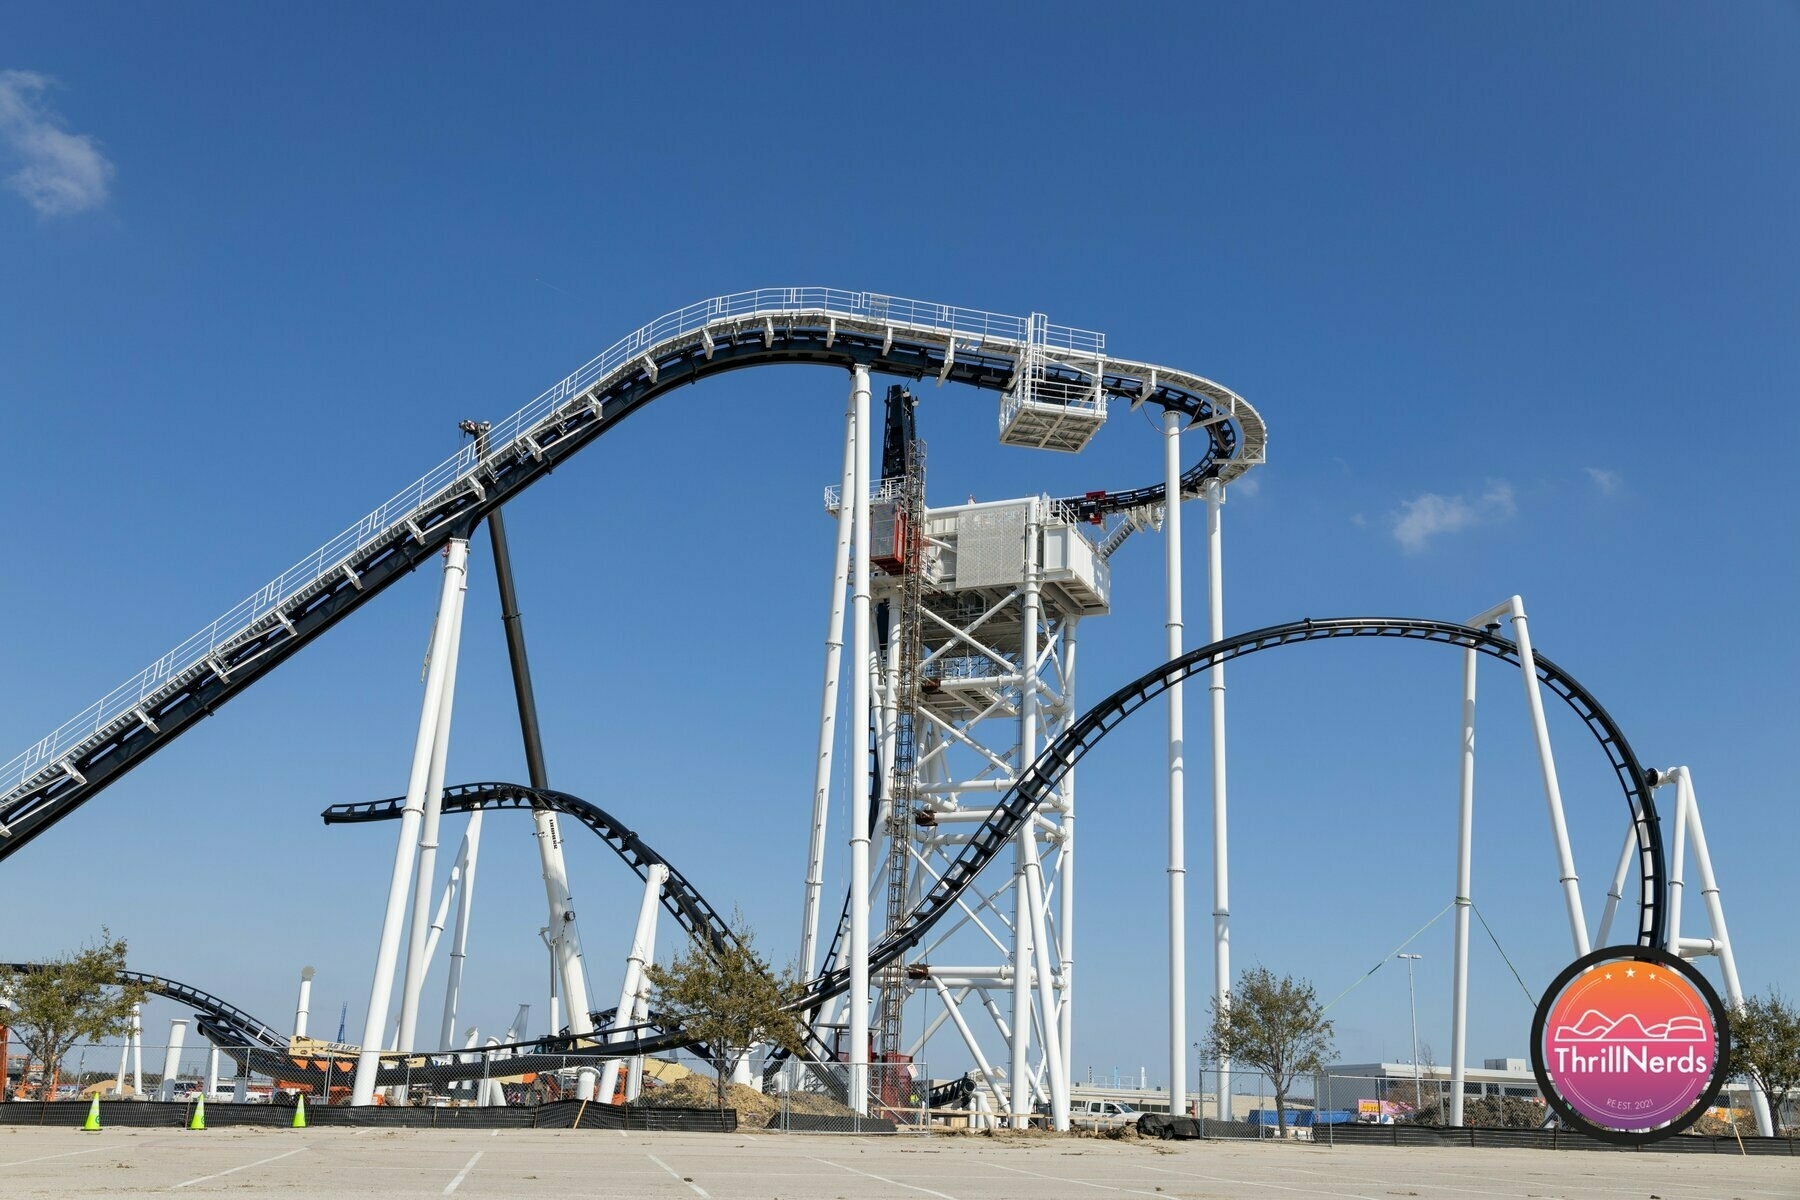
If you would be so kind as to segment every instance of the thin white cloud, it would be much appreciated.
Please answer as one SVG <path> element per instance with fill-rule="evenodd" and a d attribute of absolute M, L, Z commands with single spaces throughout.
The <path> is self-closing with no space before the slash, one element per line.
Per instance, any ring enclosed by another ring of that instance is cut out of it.
<path fill-rule="evenodd" d="M 1230 490 L 1239 496 L 1247 499 L 1257 496 L 1261 490 L 1262 482 L 1260 478 L 1253 474 L 1242 477 L 1230 485 Z"/>
<path fill-rule="evenodd" d="M 35 72 L 0 70 L 0 141 L 11 164 L 18 167 L 5 177 L 5 185 L 25 199 L 42 216 L 51 217 L 76 213 L 102 206 L 106 200 L 114 166 L 100 151 L 90 135 L 66 133 L 59 116 L 45 104 L 44 94 L 53 81 Z"/>
<path fill-rule="evenodd" d="M 1402 502 L 1399 512 L 1393 515 L 1392 535 L 1409 554 L 1422 551 L 1433 537 L 1458 532 L 1476 525 L 1503 520 L 1517 512 L 1512 487 L 1506 481 L 1492 481 L 1481 494 L 1473 498 L 1460 494 L 1448 496 L 1429 492 Z"/>
<path fill-rule="evenodd" d="M 1615 496 L 1623 486 L 1623 475 L 1617 470 L 1589 466 L 1584 469 L 1592 482 L 1603 496 Z"/>

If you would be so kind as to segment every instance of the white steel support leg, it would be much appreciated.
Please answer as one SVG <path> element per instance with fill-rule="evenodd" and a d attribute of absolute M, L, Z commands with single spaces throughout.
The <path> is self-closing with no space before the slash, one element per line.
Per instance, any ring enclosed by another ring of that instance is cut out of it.
<path fill-rule="evenodd" d="M 631 1024 L 642 1025 L 648 1021 L 652 987 L 647 977 L 641 983 L 633 1007 Z M 640 1054 L 632 1058 L 628 1075 L 626 1096 L 628 1102 L 636 1101 L 641 1094 L 645 1056 Z"/>
<path fill-rule="evenodd" d="M 629 951 L 614 1021 L 616 1027 L 630 1026 L 638 994 L 643 989 L 646 965 L 653 955 L 656 925 L 662 889 L 669 874 L 667 865 L 657 863 L 647 867 L 645 887 Z M 602 1074 L 601 1097 L 604 1102 L 613 1103 L 621 1062 L 613 1060 L 607 1063 Z"/>
<path fill-rule="evenodd" d="M 157 1099 L 167 1102 L 174 1099 L 174 1088 L 178 1076 L 180 1056 L 184 1040 L 185 1031 L 188 1023 L 186 1019 L 176 1018 L 171 1021 L 169 1036 Z"/>
<path fill-rule="evenodd" d="M 466 600 L 467 576 L 466 569 L 455 591 L 450 617 L 452 625 L 447 648 L 448 661 L 445 669 L 424 796 L 405 972 L 401 992 L 401 1011 L 396 1049 L 409 1052 L 415 1048 L 419 1006 L 428 967 L 426 944 L 429 939 L 431 905 L 442 812 L 442 795 L 453 711 L 463 614 Z"/>
<path fill-rule="evenodd" d="M 1456 875 L 1450 1092 L 1449 1125 L 1460 1128 L 1463 1122 L 1468 987 L 1469 921 L 1472 898 L 1472 831 L 1475 764 L 1475 721 L 1478 653 L 1472 646 L 1464 651 L 1461 717 L 1459 813 Z"/>
<path fill-rule="evenodd" d="M 448 923 L 450 914 L 459 894 L 467 842 L 466 838 L 451 867 L 440 895 L 440 899 L 430 924 L 424 949 L 425 962 L 429 963 L 434 959 L 442 934 Z M 447 1047 L 447 1043 L 439 1043 L 440 1046 Z"/>
<path fill-rule="evenodd" d="M 1569 924 L 1577 958 L 1591 950 L 1579 889 L 1579 880 L 1574 865 L 1554 758 L 1549 737 L 1522 598 L 1516 595 L 1509 600 L 1508 611 L 1520 657 L 1526 696 L 1551 824 Z"/>
<path fill-rule="evenodd" d="M 933 983 L 943 1002 L 947 1013 L 957 1029 L 975 1062 L 983 1082 L 993 1097 L 997 1112 L 1004 1112 L 1008 1106 L 1008 1101 L 1002 1097 L 994 1078 L 994 1074 L 985 1057 L 978 1042 L 960 1012 L 958 1004 L 942 981 L 934 979 Z"/>
<path fill-rule="evenodd" d="M 296 1007 L 293 1037 L 300 1038 L 308 1036 L 310 997 L 315 970 L 311 965 L 302 969 Z"/>
<path fill-rule="evenodd" d="M 1733 1012 L 1742 1011 L 1744 996 L 1723 911 L 1721 898 L 1688 768 L 1676 768 L 1678 775 L 1678 803 L 1687 813 L 1687 833 L 1693 844 L 1695 862 L 1712 936 L 1717 948 L 1727 1004 Z M 1752 1107 L 1760 1136 L 1772 1136 L 1774 1132 L 1772 1115 L 1766 1093 L 1752 1081 Z"/>
<path fill-rule="evenodd" d="M 143 1053 L 141 1005 L 134 1005 L 132 1010 L 131 1031 L 130 1036 L 132 1052 L 132 1086 L 134 1094 L 142 1096 L 144 1091 L 142 1061 Z"/>
<path fill-rule="evenodd" d="M 1606 898 L 1596 937 L 1596 944 L 1603 947 L 1609 945 L 1610 932 L 1629 872 L 1631 861 L 1641 851 L 1636 817 L 1628 828 L 1625 839 Z"/>
<path fill-rule="evenodd" d="M 1678 957 L 1681 953 L 1681 932 L 1684 889 L 1684 861 L 1688 837 L 1687 826 L 1689 816 L 1688 789 L 1686 785 L 1686 768 L 1678 768 L 1676 772 L 1676 799 L 1671 843 L 1668 849 L 1668 882 L 1666 891 L 1668 908 L 1664 949 Z"/>
<path fill-rule="evenodd" d="M 484 815 L 483 810 L 478 809 L 470 814 L 459 853 L 460 875 L 456 915 L 449 954 L 444 1006 L 440 1028 L 439 1046 L 447 1048 L 454 1045 L 456 1021 L 466 957 L 477 865 Z"/>
<path fill-rule="evenodd" d="M 866 779 L 868 735 L 872 714 L 869 662 L 871 649 L 870 498 L 872 464 L 869 372 L 860 363 L 853 371 L 852 404 L 856 458 L 856 479 L 851 501 L 854 505 L 852 703 L 854 779 Z M 850 1064 L 850 1101 L 855 1112 L 866 1115 L 868 1108 L 869 1020 L 869 863 L 870 835 L 868 807 L 861 787 L 851 789 L 851 861 L 848 1026 Z"/>
<path fill-rule="evenodd" d="M 1176 684 L 1168 689 L 1167 779 L 1168 783 L 1169 1030 L 1170 1113 L 1186 1112 L 1185 1084 L 1187 1055 L 1185 936 L 1185 858 L 1184 725 L 1182 685 Z M 1170 660 L 1182 654 L 1183 632 L 1182 612 L 1180 438 L 1183 413 L 1171 408 L 1164 413 L 1165 478 L 1166 482 L 1164 528 L 1166 548 L 1167 656 Z"/>
<path fill-rule="evenodd" d="M 551 810 L 539 809 L 533 812 L 534 826 L 549 909 L 549 929 L 557 966 L 561 1001 L 567 1012 L 567 1026 L 573 1034 L 582 1035 L 592 1032 L 591 1012 L 574 917 L 574 907 L 557 816 Z M 557 1029 L 558 1017 L 552 1013 L 552 1030 Z"/>
<path fill-rule="evenodd" d="M 1015 847 L 1012 1012 L 1013 1038 L 1009 1081 L 1014 1127 L 1028 1128 L 1031 1108 L 1026 1087 L 1031 1026 L 1030 1011 L 1032 1001 L 1030 979 L 1033 955 L 1047 964 L 1049 947 L 1040 944 L 1043 934 L 1035 924 L 1026 874 L 1037 860 L 1034 822 L 1026 822 L 1019 830 Z M 1038 629 L 1041 616 L 1041 587 L 1038 544 L 1042 535 L 1041 516 L 1034 502 L 1027 527 L 1025 573 L 1021 615 L 1019 701 L 1019 742 L 1016 775 L 1022 777 L 1036 758 L 1038 715 Z M 1050 980 L 1039 980 L 1046 997 Z M 1054 1010 L 1045 1006 L 1046 1022 Z"/>
<path fill-rule="evenodd" d="M 1062 1051 L 1060 1026 L 1055 1017 L 1056 949 L 1049 939 L 1045 897 L 1046 891 L 1041 861 L 1034 839 L 1028 838 L 1023 844 L 1027 857 L 1026 871 L 1039 1005 L 1044 1015 L 1043 1028 L 1045 1066 L 1050 1095 L 1052 1125 L 1058 1131 L 1067 1131 L 1069 1124 L 1069 1100 L 1066 1062 Z"/>
<path fill-rule="evenodd" d="M 1062 784 L 1062 841 L 1058 857 L 1059 916 L 1057 926 L 1061 964 L 1061 1001 L 1059 1011 L 1059 1035 L 1065 1070 L 1065 1096 L 1072 1085 L 1073 980 L 1075 903 L 1075 770 L 1071 767 L 1065 774 Z M 1064 684 L 1062 728 L 1066 729 L 1074 718 L 1073 697 L 1074 693 L 1078 618 L 1069 620 L 1063 633 Z"/>
<path fill-rule="evenodd" d="M 218 1090 L 220 1054 L 218 1046 L 214 1045 L 209 1048 L 205 1086 L 207 1098 L 213 1098 Z"/>
<path fill-rule="evenodd" d="M 1213 867 L 1214 997 L 1221 1010 L 1230 1002 L 1229 879 L 1225 715 L 1225 675 L 1222 663 L 1208 671 L 1211 730 L 1211 766 Z M 1205 484 L 1208 522 L 1208 586 L 1209 640 L 1215 642 L 1224 638 L 1222 579 L 1222 510 L 1226 491 L 1216 478 Z M 1230 1059 L 1222 1059 L 1218 1065 L 1218 1091 L 1221 1120 L 1229 1120 Z"/>
<path fill-rule="evenodd" d="M 448 545 L 426 683 L 382 927 L 360 1055 L 352 1089 L 352 1105 L 365 1105 L 372 1102 L 383 1036 L 388 1020 L 407 897 L 415 856 L 444 676 L 448 667 L 451 617 L 466 571 L 468 542 L 456 537 Z"/>
<path fill-rule="evenodd" d="M 803 910 L 803 926 L 799 961 L 803 977 L 810 980 L 817 971 L 817 945 L 837 707 L 844 636 L 845 602 L 854 524 L 854 492 L 856 476 L 856 419 L 853 394 L 846 410 L 842 478 L 836 528 L 833 574 L 825 648 L 824 673 Z"/>
<path fill-rule="evenodd" d="M 1016 1128 L 1028 1128 L 1031 1109 L 1029 1054 L 1032 1026 L 1031 1011 L 1031 966 L 1033 950 L 1028 890 L 1024 878 L 1025 846 L 1034 835 L 1028 824 L 1015 837 L 1013 890 L 1014 910 L 1010 989 L 1011 999 L 1009 1088 L 1011 1125 Z"/>
<path fill-rule="evenodd" d="M 139 1020 L 139 1006 L 133 1004 L 129 1025 L 121 1046 L 121 1058 L 115 1085 L 115 1095 L 124 1095 L 125 1077 L 129 1063 L 129 1059 L 132 1043 L 132 1032 Z M 0 1078 L 0 1091 L 4 1090 L 5 1080 Z"/>

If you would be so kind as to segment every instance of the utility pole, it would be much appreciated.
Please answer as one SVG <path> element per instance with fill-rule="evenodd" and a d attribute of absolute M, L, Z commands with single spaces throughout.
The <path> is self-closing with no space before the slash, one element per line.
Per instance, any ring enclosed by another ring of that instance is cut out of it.
<path fill-rule="evenodd" d="M 1414 1105 L 1420 1104 L 1421 1084 L 1416 1015 L 1416 994 L 1414 988 L 1414 963 L 1422 959 L 1422 955 L 1414 953 L 1399 953 L 1394 957 L 1408 961 L 1409 1004 L 1411 1012 L 1412 1059 L 1414 1086 Z"/>

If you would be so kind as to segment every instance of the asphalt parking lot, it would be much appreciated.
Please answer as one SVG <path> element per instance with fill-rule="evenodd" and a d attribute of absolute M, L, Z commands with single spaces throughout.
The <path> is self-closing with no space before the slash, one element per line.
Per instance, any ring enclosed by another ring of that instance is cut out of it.
<path fill-rule="evenodd" d="M 1338 1197 L 1364 1200 L 1581 1197 L 1596 1200 L 1755 1200 L 1800 1198 L 1800 1160 L 1777 1158 L 1418 1147 L 1321 1147 L 1273 1144 L 1123 1142 L 1045 1137 L 1008 1140 L 973 1137 L 896 1138 L 545 1131 L 313 1130 L 108 1131 L 0 1127 L 0 1194 L 9 1199 L 165 1194 L 309 1197 L 647 1197 L 810 1200 L 937 1197 L 941 1200 L 1058 1199 L 1101 1195 L 1158 1197 Z"/>

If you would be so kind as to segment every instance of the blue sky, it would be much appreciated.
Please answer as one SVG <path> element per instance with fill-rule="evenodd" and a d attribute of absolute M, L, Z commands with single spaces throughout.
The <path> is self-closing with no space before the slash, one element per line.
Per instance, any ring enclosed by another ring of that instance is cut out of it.
<path fill-rule="evenodd" d="M 1227 628 L 1377 611 L 1457 619 L 1522 592 L 1541 648 L 1600 695 L 1648 762 L 1692 764 L 1747 987 L 1800 989 L 1792 938 L 1794 642 L 1781 634 L 1797 580 L 1792 499 L 1800 193 L 1797 8 L 1754 2 L 1706 11 L 1674 6 L 1134 6 L 801 12 L 506 10 L 13 7 L 0 54 L 0 396 L 13 446 L 1 484 L 14 566 L 0 606 L 0 755 L 10 757 L 456 448 L 459 418 L 500 416 L 650 317 L 707 296 L 754 286 L 819 283 L 1022 313 L 1106 332 L 1115 354 L 1201 371 L 1249 397 L 1270 424 L 1269 461 L 1227 506 Z M 843 377 L 788 367 L 731 376 L 658 404 L 517 502 L 509 515 L 555 782 L 627 818 L 719 904 L 740 906 L 778 958 L 794 950 L 832 532 L 817 499 L 836 471 Z M 393 833 L 320 826 L 323 805 L 403 791 L 436 582 L 420 573 L 4 866 L 3 958 L 63 951 L 110 922 L 141 967 L 201 985 L 280 1022 L 302 963 L 319 967 L 314 1013 L 364 1007 Z M 1438 649 L 1352 645 L 1267 654 L 1230 674 L 1234 961 L 1303 974 L 1334 996 L 1452 897 L 1458 657 Z M 1083 763 L 1077 1068 L 1163 1071 L 1162 718 L 1146 715 Z M 1485 668 L 1474 898 L 1534 991 L 1570 957 L 1516 676 Z M 1141 415 L 1122 413 L 1083 456 L 1034 455 L 995 444 L 993 396 L 926 389 L 934 502 L 1133 485 L 1159 472 L 1160 447 Z M 541 990 L 541 894 L 527 829 L 494 822 L 483 855 L 469 1017 L 496 1028 Z M 476 549 L 451 778 L 523 778 L 485 548 Z M 1161 543 L 1142 537 L 1115 558 L 1115 613 L 1083 628 L 1083 695 L 1091 702 L 1161 659 Z M 1573 717 L 1551 716 L 1585 894 L 1596 909 L 1623 829 L 1619 793 Z M 613 993 L 636 897 L 616 859 L 579 841 L 571 854 L 596 993 Z M 1347 1060 L 1406 1057 L 1406 991 L 1396 964 L 1333 1009 Z M 1530 1008 L 1489 943 L 1476 943 L 1470 1057 L 1524 1054 Z M 1190 785 L 1192 996 L 1210 990 L 1205 765 L 1197 755 Z M 1418 939 L 1421 1038 L 1448 1056 L 1449 918 Z M 1189 630 L 1204 628 L 1199 571 L 1189 573 Z"/>

